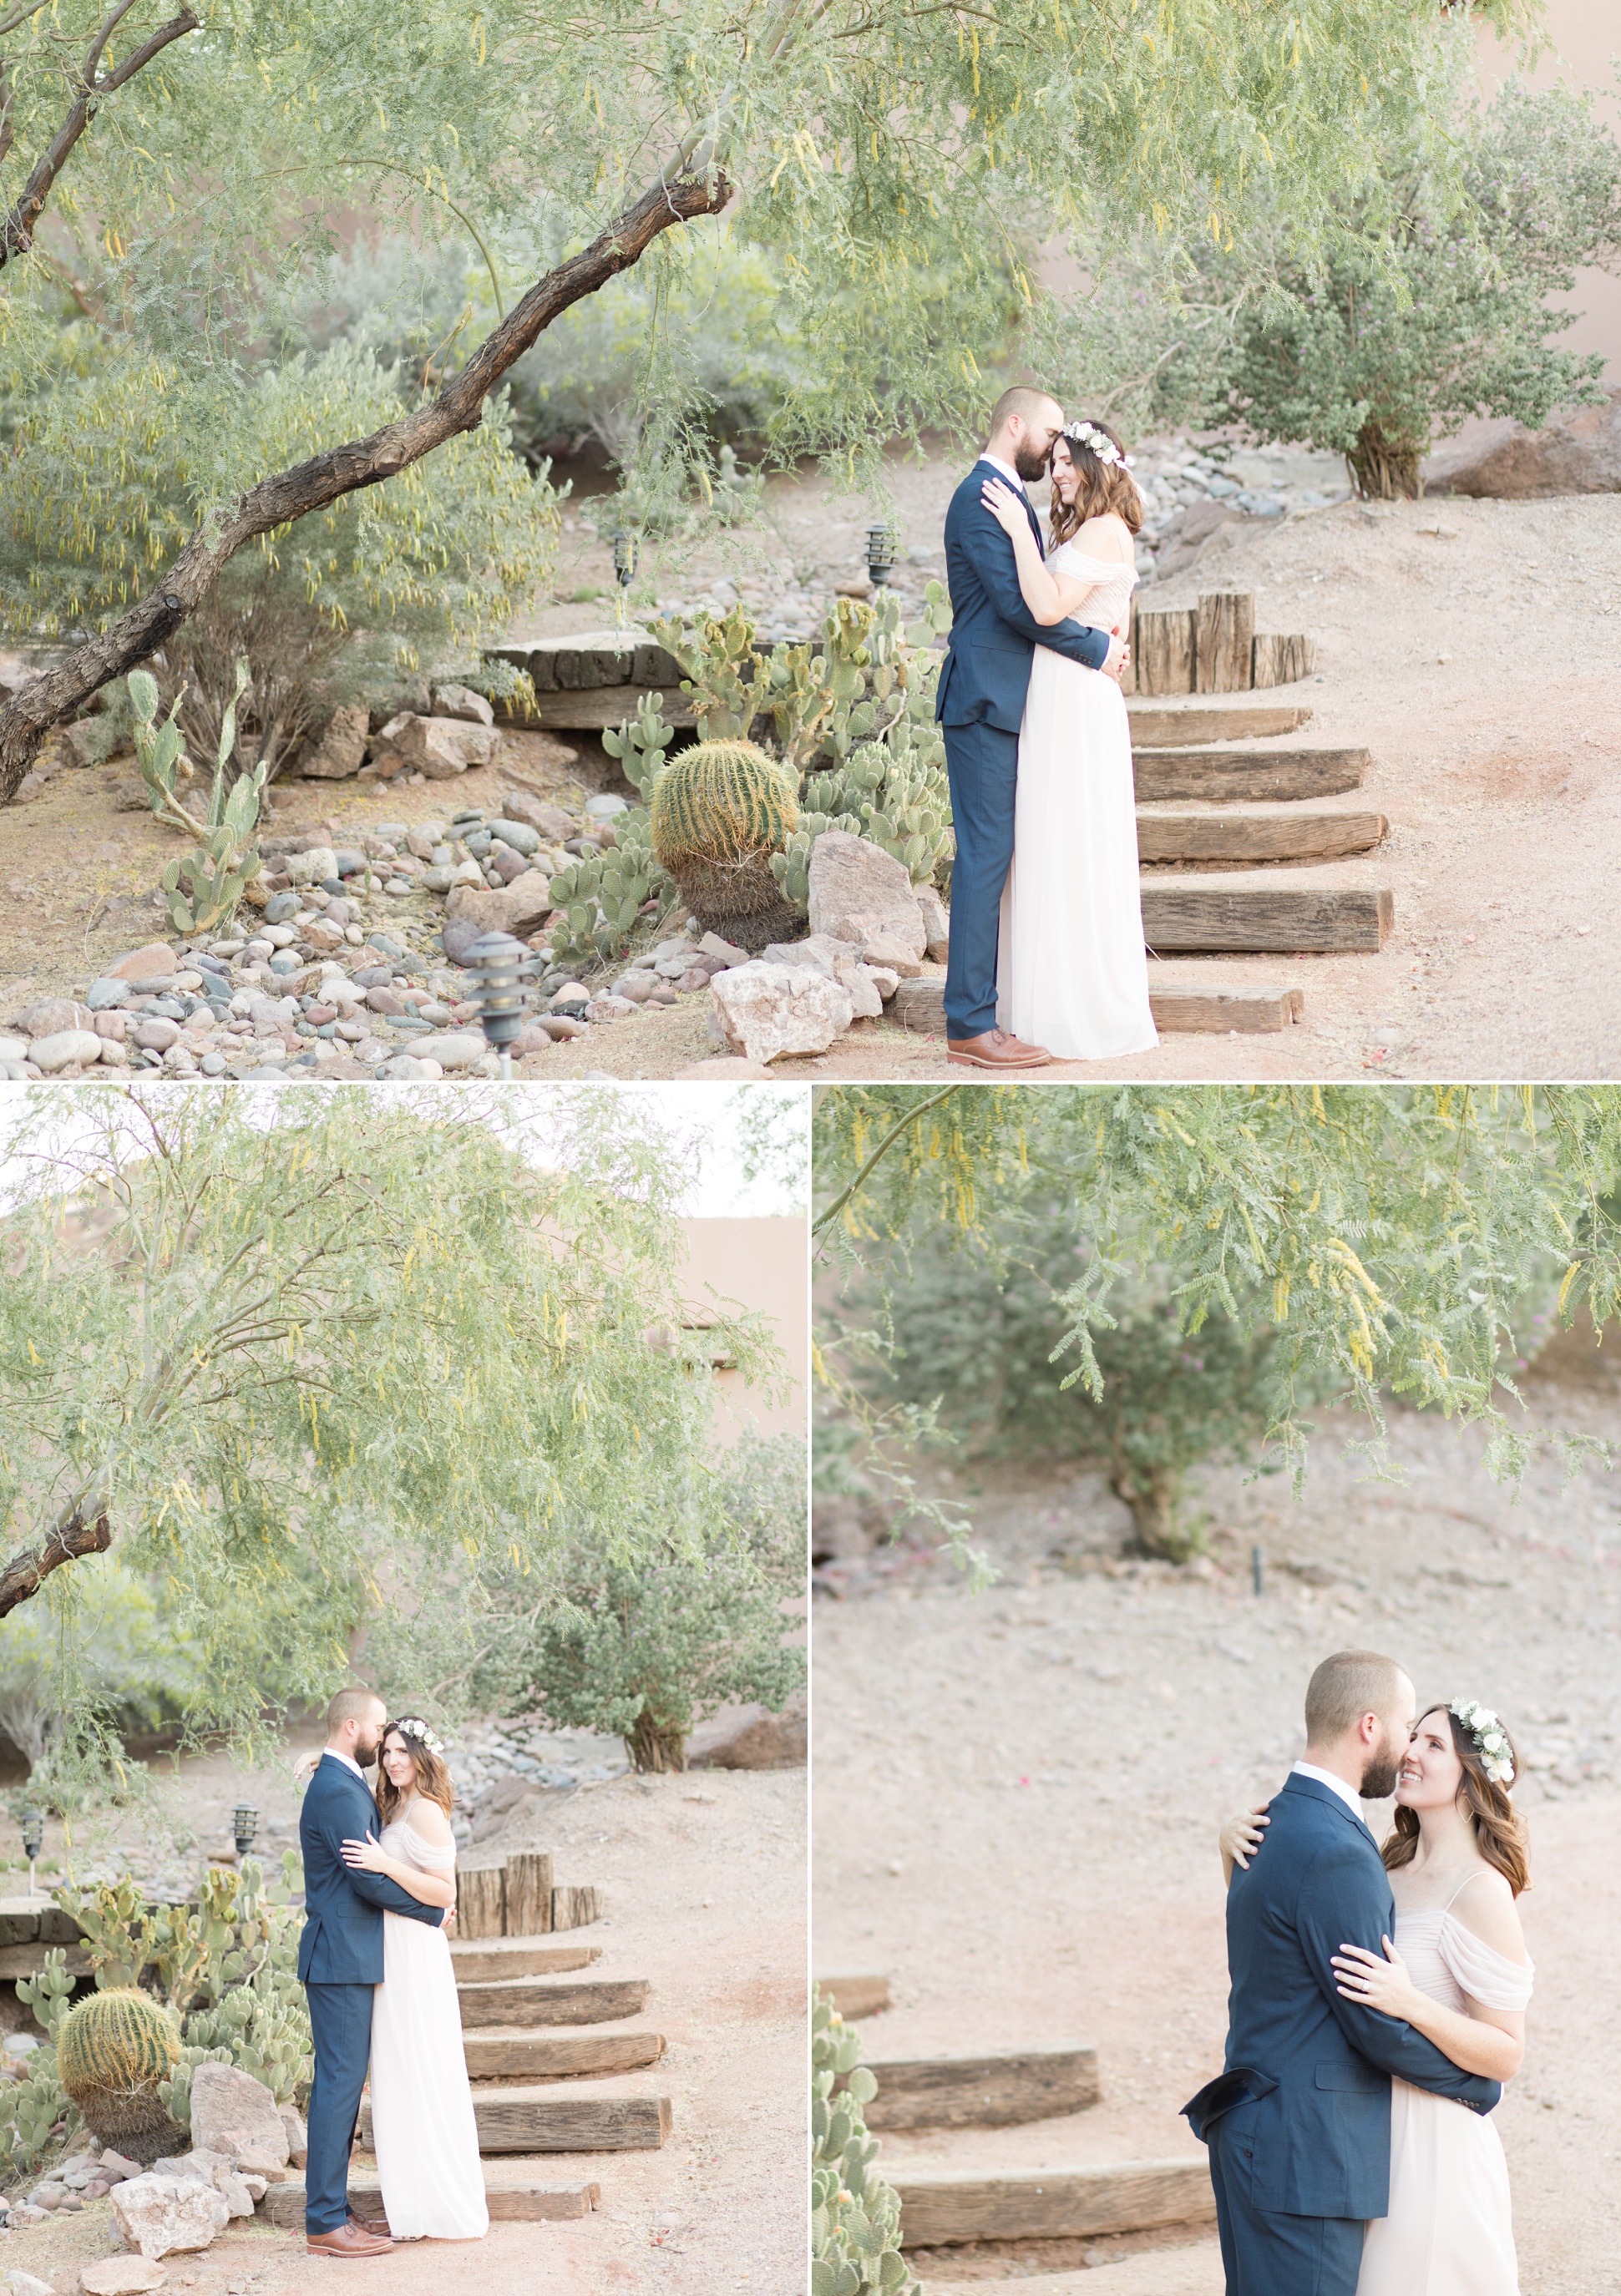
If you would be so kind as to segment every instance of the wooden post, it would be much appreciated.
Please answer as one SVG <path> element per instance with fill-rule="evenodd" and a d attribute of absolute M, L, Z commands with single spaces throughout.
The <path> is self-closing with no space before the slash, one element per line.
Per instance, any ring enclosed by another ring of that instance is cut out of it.
<path fill-rule="evenodd" d="M 1136 617 L 1137 693 L 1144 694 L 1189 693 L 1194 691 L 1196 613 L 1191 610 L 1142 611 Z"/>
<path fill-rule="evenodd" d="M 1218 592 L 1200 594 L 1197 604 L 1196 651 L 1197 692 L 1220 693 L 1247 690 L 1251 682 L 1254 635 L 1254 594 Z"/>
<path fill-rule="evenodd" d="M 458 1866 L 456 1935 L 464 1939 L 498 1938 L 505 1934 L 506 1874 L 501 1864 L 485 1863 Z"/>
<path fill-rule="evenodd" d="M 588 1925 L 601 1918 L 604 1894 L 594 1885 L 568 1885 L 555 1888 L 552 1893 L 552 1924 L 554 1931 L 564 1931 Z"/>
<path fill-rule="evenodd" d="M 1252 680 L 1255 687 L 1273 686 L 1295 682 L 1311 675 L 1315 671 L 1316 650 L 1314 639 L 1304 635 L 1258 634 L 1253 638 Z"/>
<path fill-rule="evenodd" d="M 528 1851 L 510 1854 L 506 1863 L 506 1930 L 507 1935 L 522 1937 L 549 1933 L 552 1928 L 553 1857 L 549 1852 Z"/>

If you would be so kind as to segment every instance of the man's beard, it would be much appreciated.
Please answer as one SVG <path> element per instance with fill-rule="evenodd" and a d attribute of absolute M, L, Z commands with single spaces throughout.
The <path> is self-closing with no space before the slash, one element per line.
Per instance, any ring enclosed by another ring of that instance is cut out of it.
<path fill-rule="evenodd" d="M 1034 483 L 1048 475 L 1050 450 L 1021 441 L 1016 450 L 1014 463 L 1020 478 L 1027 483 Z"/>
<path fill-rule="evenodd" d="M 1395 1792 L 1403 1755 L 1385 1749 L 1371 1759 L 1364 1770 L 1360 1792 L 1364 1800 L 1386 1800 Z"/>
<path fill-rule="evenodd" d="M 363 1768 L 374 1766 L 377 1760 L 382 1742 L 380 1735 L 367 1744 L 357 1737 L 355 1751 L 355 1758 L 358 1765 Z"/>

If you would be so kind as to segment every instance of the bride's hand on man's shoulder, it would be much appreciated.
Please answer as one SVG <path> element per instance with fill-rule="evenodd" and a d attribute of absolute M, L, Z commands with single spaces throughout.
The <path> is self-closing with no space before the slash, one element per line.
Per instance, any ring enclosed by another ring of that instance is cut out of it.
<path fill-rule="evenodd" d="M 300 1755 L 292 1766 L 292 1775 L 295 1786 L 301 1788 L 308 1785 L 318 1767 L 321 1757 L 318 1751 L 310 1751 Z"/>
<path fill-rule="evenodd" d="M 983 482 L 982 502 L 1004 529 L 1013 534 L 1027 525 L 1024 506 L 1018 496 L 1001 480 L 993 478 Z"/>
<path fill-rule="evenodd" d="M 1261 1848 L 1264 1831 L 1271 1824 L 1266 1814 L 1271 1801 L 1263 1801 L 1249 1809 L 1231 1815 L 1222 1824 L 1218 1843 L 1224 1857 L 1230 1858 L 1235 1866 L 1247 1870 L 1249 1859 Z"/>

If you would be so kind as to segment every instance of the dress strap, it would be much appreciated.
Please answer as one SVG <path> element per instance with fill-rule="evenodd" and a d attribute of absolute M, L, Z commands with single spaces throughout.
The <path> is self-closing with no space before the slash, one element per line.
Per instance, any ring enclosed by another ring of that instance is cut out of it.
<path fill-rule="evenodd" d="M 1454 1891 L 1442 1910 L 1444 1914 L 1449 1912 L 1459 1898 L 1478 1875 L 1477 1872 L 1469 1874 Z"/>

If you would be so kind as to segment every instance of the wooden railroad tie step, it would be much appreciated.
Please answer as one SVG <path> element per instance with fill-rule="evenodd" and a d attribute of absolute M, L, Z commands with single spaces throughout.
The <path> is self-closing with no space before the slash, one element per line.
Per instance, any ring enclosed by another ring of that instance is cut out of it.
<path fill-rule="evenodd" d="M 470 2079 L 502 2079 L 529 2082 L 617 2074 L 656 2063 L 665 2051 L 663 2037 L 652 2031 L 568 2033 L 508 2031 L 465 2035 L 465 2058 Z"/>
<path fill-rule="evenodd" d="M 504 2161 L 485 2168 L 486 2201 L 492 2219 L 566 2219 L 585 2218 L 600 2206 L 601 2188 L 596 2180 L 557 2181 Z M 305 2227 L 306 2186 L 301 2177 L 269 2186 L 257 2213 L 277 2228 L 302 2232 Z M 383 2214 L 381 2185 L 376 2175 L 351 2169 L 348 2193 L 358 2213 L 369 2217 Z"/>
<path fill-rule="evenodd" d="M 864 2110 L 869 2129 L 1005 2126 L 1051 2118 L 1082 2111 L 1097 2103 L 1100 2095 L 1097 2053 L 1090 2046 L 933 2059 L 864 2060 L 878 2082 L 878 2092 Z"/>
<path fill-rule="evenodd" d="M 891 2007 L 891 1981 L 887 1974 L 818 1976 L 813 1981 L 822 1995 L 846 2020 L 856 2021 L 880 2013 Z"/>
<path fill-rule="evenodd" d="M 450 1945 L 453 1964 L 458 1982 L 473 1983 L 575 1970 L 586 1967 L 601 1957 L 601 1946 L 555 1945 L 545 1938 L 512 1937 Z"/>
<path fill-rule="evenodd" d="M 1217 802 L 1271 802 L 1322 798 L 1359 788 L 1370 762 L 1366 747 L 1318 747 L 1269 750 L 1188 747 L 1133 750 L 1135 796 L 1139 804 L 1188 800 Z"/>
<path fill-rule="evenodd" d="M 668 2138 L 671 2126 L 671 2103 L 668 2097 L 562 2093 L 551 2087 L 517 2086 L 500 2088 L 474 2087 L 472 2095 L 481 2155 L 659 2149 Z M 363 2103 L 358 2133 L 362 2147 L 369 2150 L 373 2140 L 370 2098 Z"/>
<path fill-rule="evenodd" d="M 1388 819 L 1378 812 L 1307 808 L 1286 804 L 1213 813 L 1156 812 L 1139 806 L 1137 816 L 1139 854 L 1141 861 L 1205 860 L 1258 862 L 1321 859 L 1372 849 L 1388 834 Z"/>
<path fill-rule="evenodd" d="M 1306 951 L 1377 952 L 1394 926 L 1394 899 L 1387 888 L 1289 887 L 1271 876 L 1256 882 L 1235 873 L 1205 880 L 1189 877 L 1145 877 L 1141 882 L 1143 928 L 1148 945 L 1156 952 L 1182 951 L 1284 953 Z"/>
<path fill-rule="evenodd" d="M 1188 746 L 1291 734 L 1309 724 L 1313 713 L 1310 707 L 1295 704 L 1249 705 L 1204 702 L 1192 706 L 1130 700 L 1127 712 L 1133 749 Z"/>
<path fill-rule="evenodd" d="M 1207 2161 L 1201 2157 L 1063 2169 L 1004 2169 L 976 2174 L 959 2169 L 915 2169 L 890 2165 L 887 2177 L 901 2198 L 902 2246 L 908 2248 L 956 2245 L 982 2241 L 1068 2238 L 1150 2229 L 1168 2225 L 1207 2221 L 1215 2211 Z"/>
<path fill-rule="evenodd" d="M 639 2014 L 646 2003 L 650 1987 L 646 1980 L 590 1979 L 561 1985 L 541 1976 L 458 1984 L 458 1997 L 464 2030 L 598 2023 L 616 2021 Z"/>
<path fill-rule="evenodd" d="M 1150 1006 L 1156 1027 L 1161 1033 L 1276 1033 L 1304 1017 L 1304 994 L 1296 987 L 1234 989 L 1150 985 Z M 944 1034 L 943 980 L 924 977 L 902 981 L 887 1011 L 888 1017 L 908 1029 L 942 1038 Z M 850 1985 L 868 1980 L 821 1980 Z M 843 2013 L 854 2016 L 863 2013 L 844 2009 Z"/>

